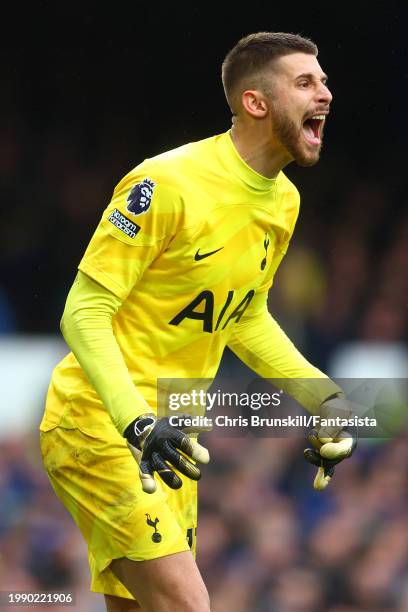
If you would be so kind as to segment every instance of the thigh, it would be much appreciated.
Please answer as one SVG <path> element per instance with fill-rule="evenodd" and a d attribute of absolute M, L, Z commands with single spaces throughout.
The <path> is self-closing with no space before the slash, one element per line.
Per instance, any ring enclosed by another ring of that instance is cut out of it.
<path fill-rule="evenodd" d="M 171 609 L 180 612 L 209 612 L 209 600 L 207 591 L 191 552 L 182 552 L 157 559 L 141 562 L 134 562 L 126 558 L 114 560 L 111 565 L 111 569 L 119 579 L 138 601 L 145 612 L 166 612 Z"/>

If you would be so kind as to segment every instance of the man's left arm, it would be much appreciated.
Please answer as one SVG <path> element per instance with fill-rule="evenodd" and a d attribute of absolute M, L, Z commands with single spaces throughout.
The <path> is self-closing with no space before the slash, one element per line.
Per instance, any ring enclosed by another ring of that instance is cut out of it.
<path fill-rule="evenodd" d="M 308 411 L 323 418 L 349 418 L 351 414 L 350 404 L 345 398 L 341 388 L 326 375 L 306 360 L 267 310 L 267 290 L 256 294 L 250 308 L 234 327 L 228 346 L 240 359 L 261 377 L 272 380 L 288 394 L 295 398 Z M 315 488 L 320 490 L 326 487 L 334 471 L 334 465 L 351 454 L 355 446 L 355 437 L 338 428 L 329 430 L 322 428 L 309 434 L 309 440 L 314 448 L 305 450 L 305 458 L 319 468 L 314 484 Z"/>
<path fill-rule="evenodd" d="M 341 392 L 341 388 L 332 381 L 322 372 L 308 361 L 298 350 L 269 312 L 267 308 L 267 291 L 255 294 L 250 307 L 242 318 L 234 327 L 228 346 L 239 358 L 262 378 L 277 380 L 284 390 L 293 397 L 312 414 L 317 414 L 321 403 L 329 397 Z"/>

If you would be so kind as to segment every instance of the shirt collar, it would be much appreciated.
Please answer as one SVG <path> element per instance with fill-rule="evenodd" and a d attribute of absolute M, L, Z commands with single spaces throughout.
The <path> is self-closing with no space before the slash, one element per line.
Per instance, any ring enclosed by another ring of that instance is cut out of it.
<path fill-rule="evenodd" d="M 236 177 L 254 189 L 260 191 L 269 191 L 276 185 L 276 178 L 270 179 L 260 174 L 251 168 L 241 157 L 236 149 L 231 136 L 231 129 L 227 132 L 216 136 L 216 143 L 222 164 Z"/>

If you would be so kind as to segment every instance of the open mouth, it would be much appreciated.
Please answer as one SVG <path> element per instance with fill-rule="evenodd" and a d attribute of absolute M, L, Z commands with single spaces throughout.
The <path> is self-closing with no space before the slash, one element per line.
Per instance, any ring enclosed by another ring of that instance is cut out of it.
<path fill-rule="evenodd" d="M 302 128 L 303 134 L 307 142 L 313 146 L 319 146 L 321 143 L 321 138 L 323 127 L 326 117 L 324 114 L 316 114 L 309 118 L 304 121 Z"/>

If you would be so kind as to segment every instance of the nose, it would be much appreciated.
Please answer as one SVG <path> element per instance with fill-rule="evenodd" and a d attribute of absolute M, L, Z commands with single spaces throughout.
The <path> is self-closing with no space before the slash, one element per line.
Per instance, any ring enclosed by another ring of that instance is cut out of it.
<path fill-rule="evenodd" d="M 319 103 L 330 104 L 333 98 L 332 94 L 331 93 L 326 84 L 322 83 L 321 84 L 318 93 L 318 97 Z"/>

